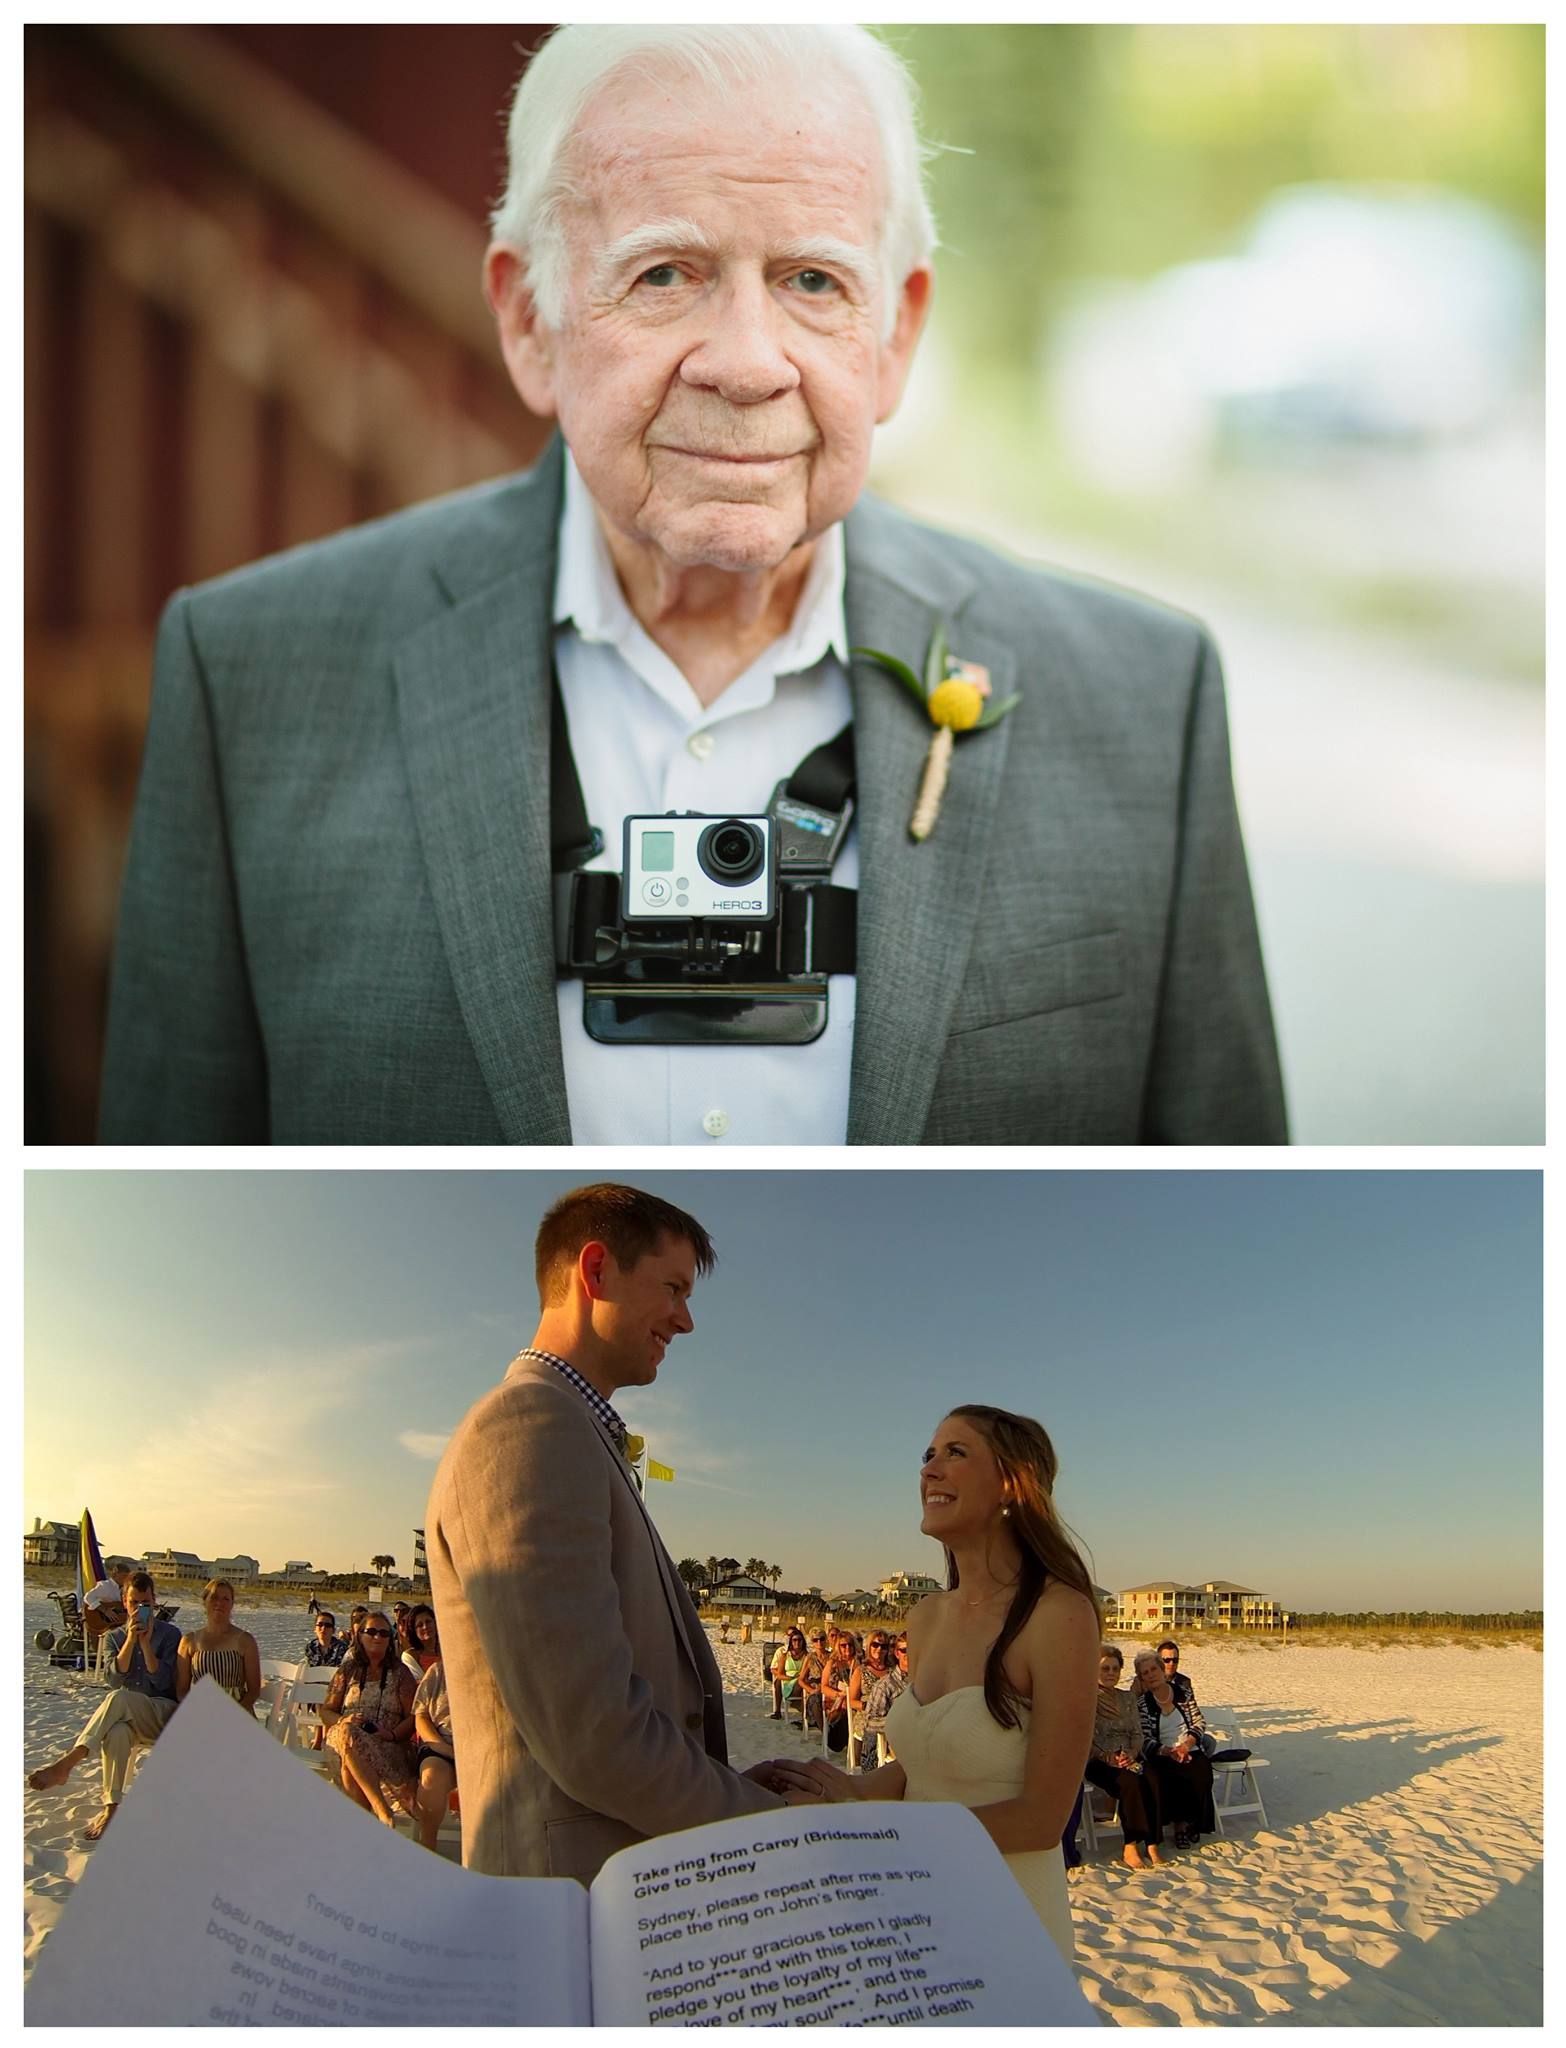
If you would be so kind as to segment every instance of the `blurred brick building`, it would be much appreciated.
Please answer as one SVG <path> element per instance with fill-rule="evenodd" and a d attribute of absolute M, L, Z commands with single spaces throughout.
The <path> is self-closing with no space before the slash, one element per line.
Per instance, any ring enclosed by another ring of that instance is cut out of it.
<path fill-rule="evenodd" d="M 109 949 L 148 700 L 154 623 L 173 590 L 264 554 L 528 462 L 548 430 L 524 413 L 502 370 L 478 279 L 487 211 L 504 183 L 504 105 L 541 27 L 239 27 L 31 27 L 26 34 L 25 240 L 26 1136 L 29 1143 L 87 1143 L 93 1135 Z"/>

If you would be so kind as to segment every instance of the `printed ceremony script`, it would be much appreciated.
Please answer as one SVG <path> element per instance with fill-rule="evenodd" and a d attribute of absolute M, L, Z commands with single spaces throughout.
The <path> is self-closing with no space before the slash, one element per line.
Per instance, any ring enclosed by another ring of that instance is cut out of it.
<path fill-rule="evenodd" d="M 272 1738 L 209 1680 L 200 1680 L 159 1739 L 39 1957 L 24 2002 L 28 2025 L 288 2026 L 953 2024 L 1097 2026 L 1097 2019 L 981 1824 L 958 1805 L 879 1802 L 792 1807 L 654 1838 L 611 1857 L 589 1892 L 570 1880 L 490 1877 L 467 1871 L 372 1820 Z"/>

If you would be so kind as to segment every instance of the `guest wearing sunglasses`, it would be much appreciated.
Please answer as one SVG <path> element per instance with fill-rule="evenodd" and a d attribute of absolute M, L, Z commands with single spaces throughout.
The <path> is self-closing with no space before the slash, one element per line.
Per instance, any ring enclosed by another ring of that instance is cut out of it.
<path fill-rule="evenodd" d="M 343 1659 L 320 1711 L 327 1743 L 341 1759 L 343 1790 L 388 1826 L 395 1824 L 393 1807 L 414 1815 L 417 1803 L 416 1776 L 409 1742 L 414 1734 L 414 1679 L 394 1649 L 395 1629 L 382 1611 L 370 1610 L 360 1630 L 357 1644 Z"/>
<path fill-rule="evenodd" d="M 867 1637 L 865 1663 L 861 1679 L 863 1722 L 861 1734 L 860 1769 L 874 1769 L 880 1760 L 878 1738 L 884 1735 L 886 1719 L 893 1701 L 907 1683 L 906 1639 L 902 1639 L 899 1654 L 894 1639 L 883 1630 L 875 1629 Z"/>
<path fill-rule="evenodd" d="M 1166 1639 L 1157 1646 L 1156 1654 L 1162 1673 L 1169 1683 L 1175 1699 L 1196 1704 L 1191 1679 L 1180 1670 L 1180 1647 L 1173 1639 Z"/>
<path fill-rule="evenodd" d="M 323 1610 L 317 1615 L 311 1639 L 305 1650 L 303 1661 L 309 1667 L 339 1667 L 349 1646 L 348 1638 L 337 1633 L 334 1614 Z"/>

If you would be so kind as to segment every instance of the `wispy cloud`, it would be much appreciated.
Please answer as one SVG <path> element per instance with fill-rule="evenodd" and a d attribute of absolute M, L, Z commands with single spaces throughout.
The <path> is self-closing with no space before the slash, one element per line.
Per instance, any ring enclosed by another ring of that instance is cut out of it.
<path fill-rule="evenodd" d="M 94 1451 L 84 1444 L 79 1467 L 84 1493 L 101 1523 L 144 1525 L 150 1503 L 158 1503 L 152 1540 L 223 1553 L 293 1544 L 291 1529 L 316 1524 L 322 1505 L 340 1498 L 351 1483 L 342 1456 L 360 1437 L 388 1367 L 420 1350 L 417 1340 L 404 1339 L 327 1349 L 309 1354 L 268 1352 L 224 1361 L 193 1400 L 159 1407 L 155 1427 Z M 264 1569 L 282 1560 L 262 1556 Z"/>
<path fill-rule="evenodd" d="M 437 1462 L 449 1440 L 450 1432 L 440 1433 L 410 1431 L 400 1432 L 397 1440 L 400 1445 L 416 1457 Z"/>

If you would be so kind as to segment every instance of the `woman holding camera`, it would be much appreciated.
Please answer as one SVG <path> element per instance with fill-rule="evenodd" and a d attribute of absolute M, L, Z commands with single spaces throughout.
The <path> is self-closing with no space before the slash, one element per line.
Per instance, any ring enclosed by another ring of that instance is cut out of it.
<path fill-rule="evenodd" d="M 388 1826 L 394 1824 L 393 1806 L 411 1814 L 416 1810 L 417 1785 L 410 1744 L 414 1731 L 414 1678 L 394 1650 L 395 1632 L 384 1612 L 368 1612 L 353 1649 L 346 1654 L 320 1710 L 328 1744 L 341 1759 L 343 1790 Z"/>

